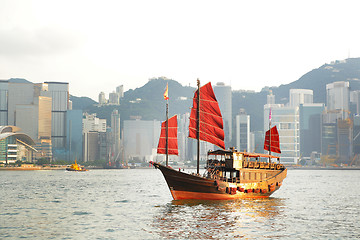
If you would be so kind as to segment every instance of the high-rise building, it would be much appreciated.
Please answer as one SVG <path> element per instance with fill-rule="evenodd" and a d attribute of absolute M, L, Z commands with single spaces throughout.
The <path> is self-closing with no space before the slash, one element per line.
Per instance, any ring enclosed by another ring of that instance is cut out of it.
<path fill-rule="evenodd" d="M 214 87 L 214 91 L 216 98 L 218 101 L 219 105 L 223 118 L 224 123 L 225 145 L 227 148 L 231 145 L 232 137 L 232 95 L 231 86 L 226 86 L 223 82 L 219 82 Z"/>
<path fill-rule="evenodd" d="M 154 121 L 136 120 L 124 120 L 124 132 L 123 141 L 125 153 L 125 158 L 131 160 L 129 159 L 134 159 L 142 162 L 151 161 L 157 155 L 156 151 L 160 135 L 161 126 L 160 121 L 152 120 Z"/>
<path fill-rule="evenodd" d="M 113 153 L 115 158 L 113 159 L 116 161 L 118 161 L 121 153 L 120 136 L 120 115 L 118 111 L 118 110 L 115 109 L 111 114 L 111 123 L 112 147 L 112 153 Z"/>
<path fill-rule="evenodd" d="M 360 115 L 360 90 L 355 90 L 357 91 L 351 91 L 350 94 L 350 104 L 355 107 L 351 108 L 350 108 L 352 113 L 357 114 L 355 115 Z"/>
<path fill-rule="evenodd" d="M 248 115 L 244 112 L 241 112 L 240 114 L 236 116 L 236 123 L 235 127 L 236 131 L 236 149 L 239 151 L 245 151 L 250 152 L 250 146 L 251 148 L 250 139 L 250 115 Z"/>
<path fill-rule="evenodd" d="M 60 149 L 64 150 L 66 145 L 66 115 L 69 105 L 69 84 L 64 82 L 45 82 L 48 86 L 48 90 L 51 94 L 52 102 L 52 129 L 51 127 L 52 133 L 52 140 L 53 148 Z"/>
<path fill-rule="evenodd" d="M 270 105 L 266 104 L 264 107 L 264 133 L 269 129 L 269 124 L 270 108 L 271 110 L 271 124 L 272 126 L 276 125 L 278 130 L 280 139 L 281 159 L 282 163 L 293 164 L 297 164 L 300 156 L 300 141 L 299 118 L 299 107 L 285 107 L 283 106 L 277 107 L 277 105 Z"/>
<path fill-rule="evenodd" d="M 85 162 L 99 160 L 100 156 L 99 139 L 99 132 L 90 131 L 88 132 L 83 133 L 83 154 L 84 160 Z"/>
<path fill-rule="evenodd" d="M 309 104 L 313 103 L 313 90 L 305 89 L 290 89 L 290 100 L 289 105 L 292 107 L 296 107 L 300 105 L 301 104 Z"/>
<path fill-rule="evenodd" d="M 8 81 L 6 80 L 0 80 L 0 126 L 4 126 L 8 125 Z"/>
<path fill-rule="evenodd" d="M 8 87 L 7 102 L 8 110 L 7 115 L 8 117 L 7 122 L 12 125 L 20 127 L 24 133 L 28 134 L 36 143 L 35 147 L 38 151 L 34 154 L 36 158 L 45 158 L 52 159 L 51 122 L 52 118 L 51 113 L 52 101 L 50 93 L 48 91 L 48 86 L 44 83 L 34 84 L 24 79 L 11 79 L 7 81 Z M 3 82 L 3 87 L 6 82 Z"/>
<path fill-rule="evenodd" d="M 316 152 L 321 153 L 321 126 L 322 120 L 321 122 L 321 117 L 325 109 L 324 103 L 313 103 L 311 104 L 300 104 L 299 108 L 300 122 L 300 152 L 303 157 L 310 157 L 312 152 Z"/>
<path fill-rule="evenodd" d="M 84 113 L 85 118 L 82 119 L 82 129 L 83 133 L 92 131 L 95 132 L 106 132 L 106 119 L 100 119 L 96 117 L 96 114 L 92 114 Z"/>
<path fill-rule="evenodd" d="M 74 161 L 76 158 L 79 162 L 83 160 L 83 144 L 82 139 L 83 141 L 82 130 L 82 119 L 83 115 L 82 110 L 68 110 L 66 115 L 67 137 L 66 144 L 67 142 L 66 150 L 67 148 L 67 154 L 66 158 L 64 155 L 64 158 L 69 160 L 70 161 Z"/>
<path fill-rule="evenodd" d="M 106 119 L 100 119 L 96 117 L 96 114 L 90 114 L 85 113 L 84 116 L 86 117 L 82 119 L 83 144 L 83 155 L 84 161 L 88 161 L 99 160 L 100 156 L 100 152 L 101 148 L 99 148 L 105 144 L 100 144 L 100 140 L 104 139 L 104 134 L 106 135 L 107 130 L 106 123 Z M 102 136 L 99 135 L 102 134 Z"/>
<path fill-rule="evenodd" d="M 123 85 L 119 85 L 121 86 L 116 87 L 116 94 L 117 92 L 120 99 L 124 97 L 124 89 Z"/>
<path fill-rule="evenodd" d="M 342 82 L 337 82 L 331 83 L 326 85 L 327 107 L 328 112 L 339 112 L 341 115 L 343 120 L 347 119 L 349 116 L 349 103 L 350 99 L 349 86 L 349 82 L 348 82 L 340 81 Z"/>
<path fill-rule="evenodd" d="M 115 105 L 119 105 L 120 102 L 119 101 L 120 97 L 119 99 L 119 94 L 115 92 L 113 92 L 109 94 L 109 104 Z"/>
<path fill-rule="evenodd" d="M 106 104 L 107 102 L 105 95 L 105 93 L 104 92 L 100 92 L 99 97 L 98 101 L 99 99 L 99 104 L 102 105 Z"/>

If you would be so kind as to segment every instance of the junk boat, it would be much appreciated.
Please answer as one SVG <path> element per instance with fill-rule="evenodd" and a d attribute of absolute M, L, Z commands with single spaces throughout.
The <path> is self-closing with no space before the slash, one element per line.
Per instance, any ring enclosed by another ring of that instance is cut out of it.
<path fill-rule="evenodd" d="M 197 140 L 197 173 L 190 174 L 176 170 L 168 166 L 168 155 L 178 155 L 177 144 L 177 124 L 176 115 L 168 120 L 168 101 L 166 107 L 166 116 L 167 120 L 162 123 L 161 134 L 159 141 L 158 150 L 158 154 L 166 154 L 166 166 L 156 162 L 150 162 L 153 166 L 161 171 L 166 181 L 174 200 L 189 199 L 212 200 L 223 200 L 247 198 L 266 198 L 279 189 L 287 174 L 287 170 L 285 166 L 280 163 L 280 157 L 272 155 L 270 152 L 281 153 L 280 149 L 279 136 L 276 126 L 271 128 L 266 132 L 264 145 L 264 149 L 269 151 L 269 154 L 265 154 L 244 152 L 237 152 L 234 148 L 225 151 L 223 124 L 221 112 L 210 82 L 200 88 L 199 79 L 197 82 L 198 88 L 194 95 L 190 117 L 189 132 L 189 137 Z M 208 152 L 204 175 L 200 175 L 199 170 L 199 157 L 200 140 L 212 143 L 221 149 Z M 168 100 L 168 86 L 164 94 L 164 98 Z M 271 111 L 270 114 L 270 122 L 269 126 L 271 126 Z"/>
<path fill-rule="evenodd" d="M 88 170 L 84 168 L 77 164 L 76 160 L 74 161 L 76 162 L 69 167 L 65 169 L 68 171 L 88 171 Z"/>

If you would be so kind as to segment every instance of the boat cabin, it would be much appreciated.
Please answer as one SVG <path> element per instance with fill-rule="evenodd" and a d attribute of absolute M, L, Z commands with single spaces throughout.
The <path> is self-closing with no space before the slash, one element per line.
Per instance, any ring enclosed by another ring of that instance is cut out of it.
<path fill-rule="evenodd" d="M 220 180 L 229 182 L 240 182 L 240 180 L 249 180 L 253 179 L 252 174 L 257 178 L 256 172 L 261 180 L 263 178 L 259 171 L 259 170 L 263 169 L 264 176 L 270 175 L 275 170 L 284 170 L 285 166 L 280 163 L 280 157 L 266 154 L 251 153 L 245 152 L 240 152 L 228 150 L 217 150 L 215 151 L 208 151 L 208 157 L 206 166 L 207 172 L 207 177 L 210 178 L 220 179 Z M 271 159 L 276 159 L 277 163 L 271 161 Z"/>

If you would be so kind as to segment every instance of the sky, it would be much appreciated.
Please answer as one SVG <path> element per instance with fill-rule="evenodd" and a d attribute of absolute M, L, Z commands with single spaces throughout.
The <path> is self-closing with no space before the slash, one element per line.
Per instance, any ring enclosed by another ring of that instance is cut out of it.
<path fill-rule="evenodd" d="M 125 90 L 138 88 L 147 83 L 149 79 L 163 76 L 177 81 L 184 85 L 196 86 L 197 77 L 204 84 L 210 81 L 214 84 L 221 82 L 232 86 L 233 90 L 252 90 L 259 91 L 265 86 L 277 86 L 295 81 L 308 72 L 326 63 L 351 57 L 360 57 L 360 33 L 359 29 L 360 17 L 360 1 L 306 0 L 279 1 L 275 0 L 236 1 L 188 0 L 177 1 L 167 0 L 91 1 L 73 0 L 50 1 L 46 0 L 0 0 L 0 79 L 23 78 L 35 83 L 48 81 L 69 82 L 70 94 L 77 96 L 87 96 L 97 101 L 99 92 L 111 93 L 118 85 L 124 85 Z"/>

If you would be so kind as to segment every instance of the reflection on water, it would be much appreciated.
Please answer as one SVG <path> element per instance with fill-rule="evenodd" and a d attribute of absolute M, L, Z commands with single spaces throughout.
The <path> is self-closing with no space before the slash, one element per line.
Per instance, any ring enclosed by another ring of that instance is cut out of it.
<path fill-rule="evenodd" d="M 257 199 L 218 201 L 184 200 L 173 201 L 163 206 L 159 215 L 155 216 L 153 226 L 161 237 L 173 239 L 175 238 L 188 239 L 215 239 L 229 237 L 251 237 L 262 236 L 269 233 L 269 229 L 275 228 L 267 237 L 278 237 L 275 230 L 281 226 L 273 227 L 272 218 L 280 219 L 284 205 L 284 200 L 277 198 L 269 198 L 267 199 Z"/>

